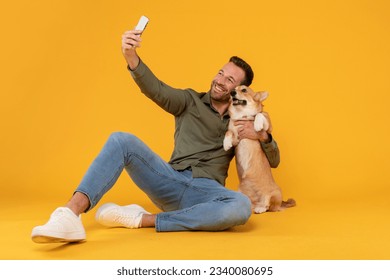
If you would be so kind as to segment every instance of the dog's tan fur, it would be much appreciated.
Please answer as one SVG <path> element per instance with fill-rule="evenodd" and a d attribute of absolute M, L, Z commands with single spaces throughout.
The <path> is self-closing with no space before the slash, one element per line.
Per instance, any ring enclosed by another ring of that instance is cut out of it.
<path fill-rule="evenodd" d="M 249 139 L 238 139 L 238 127 L 234 125 L 234 121 L 241 120 L 254 120 L 254 126 L 256 131 L 260 131 L 263 129 L 271 134 L 272 128 L 265 112 L 263 114 L 263 107 L 262 103 L 268 96 L 268 92 L 254 92 L 251 88 L 244 86 L 240 86 L 235 89 L 235 95 L 230 105 L 228 110 L 231 120 L 223 142 L 225 150 L 229 150 L 232 146 L 236 146 L 235 157 L 236 155 L 237 171 L 240 180 L 239 191 L 247 195 L 251 200 L 254 213 L 262 213 L 268 211 L 279 211 L 289 207 L 295 206 L 295 202 L 292 198 L 286 201 L 282 201 L 282 193 L 280 188 L 275 182 L 273 178 L 269 162 L 258 141 Z M 246 104 L 239 104 L 234 100 L 240 100 Z"/>

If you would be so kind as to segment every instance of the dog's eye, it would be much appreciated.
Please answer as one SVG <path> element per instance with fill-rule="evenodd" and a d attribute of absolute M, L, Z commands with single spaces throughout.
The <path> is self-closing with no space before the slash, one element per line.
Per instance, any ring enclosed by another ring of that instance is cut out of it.
<path fill-rule="evenodd" d="M 247 91 L 246 87 L 245 89 L 244 87 L 241 91 L 244 93 L 248 92 Z"/>

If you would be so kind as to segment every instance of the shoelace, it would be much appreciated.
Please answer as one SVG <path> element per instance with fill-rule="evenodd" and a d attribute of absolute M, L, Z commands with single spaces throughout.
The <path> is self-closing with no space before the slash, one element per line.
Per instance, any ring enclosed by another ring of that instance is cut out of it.
<path fill-rule="evenodd" d="M 119 209 L 117 209 L 116 218 L 115 216 L 114 221 L 120 224 L 130 227 L 136 227 L 140 226 L 137 224 L 137 225 L 135 224 L 135 220 L 138 216 L 133 215 L 129 215 L 129 213 L 124 213 Z M 124 214 L 126 215 L 123 215 Z"/>

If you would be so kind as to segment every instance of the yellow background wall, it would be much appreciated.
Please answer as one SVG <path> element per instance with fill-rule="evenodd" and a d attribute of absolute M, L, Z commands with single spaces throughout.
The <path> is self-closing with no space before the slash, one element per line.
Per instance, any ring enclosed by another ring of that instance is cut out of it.
<path fill-rule="evenodd" d="M 365 200 L 389 196 L 390 171 L 389 122 L 390 87 L 389 76 L 390 54 L 390 2 L 384 0 L 254 1 L 184 1 L 178 0 L 156 1 L 102 1 L 96 0 L 74 1 L 19 1 L 2 2 L 0 13 L 0 91 L 1 95 L 0 110 L 1 143 L 0 148 L 0 172 L 1 200 L 14 204 L 37 203 L 50 200 L 65 202 L 112 131 L 127 131 L 136 134 L 158 153 L 168 160 L 172 149 L 173 119 L 141 94 L 129 75 L 121 51 L 121 35 L 125 30 L 134 28 L 141 14 L 147 15 L 151 20 L 143 36 L 143 44 L 138 53 L 160 79 L 173 86 L 206 91 L 219 68 L 233 55 L 241 56 L 251 64 L 255 72 L 253 89 L 270 91 L 270 97 L 265 103 L 265 110 L 270 113 L 274 128 L 274 136 L 280 146 L 282 163 L 273 173 L 286 196 L 295 197 L 300 205 L 322 200 L 333 201 Z M 130 201 L 125 197 L 135 193 L 135 200 L 143 195 L 132 188 L 133 184 L 124 173 L 110 195 L 111 200 Z M 237 180 L 233 164 L 228 182 L 229 188 L 236 188 Z"/>

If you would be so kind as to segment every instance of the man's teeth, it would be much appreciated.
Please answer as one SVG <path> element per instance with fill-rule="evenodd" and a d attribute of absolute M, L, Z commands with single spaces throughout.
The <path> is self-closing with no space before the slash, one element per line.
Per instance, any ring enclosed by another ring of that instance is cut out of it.
<path fill-rule="evenodd" d="M 224 92 L 224 89 L 216 85 L 215 88 L 216 90 L 220 92 Z"/>

